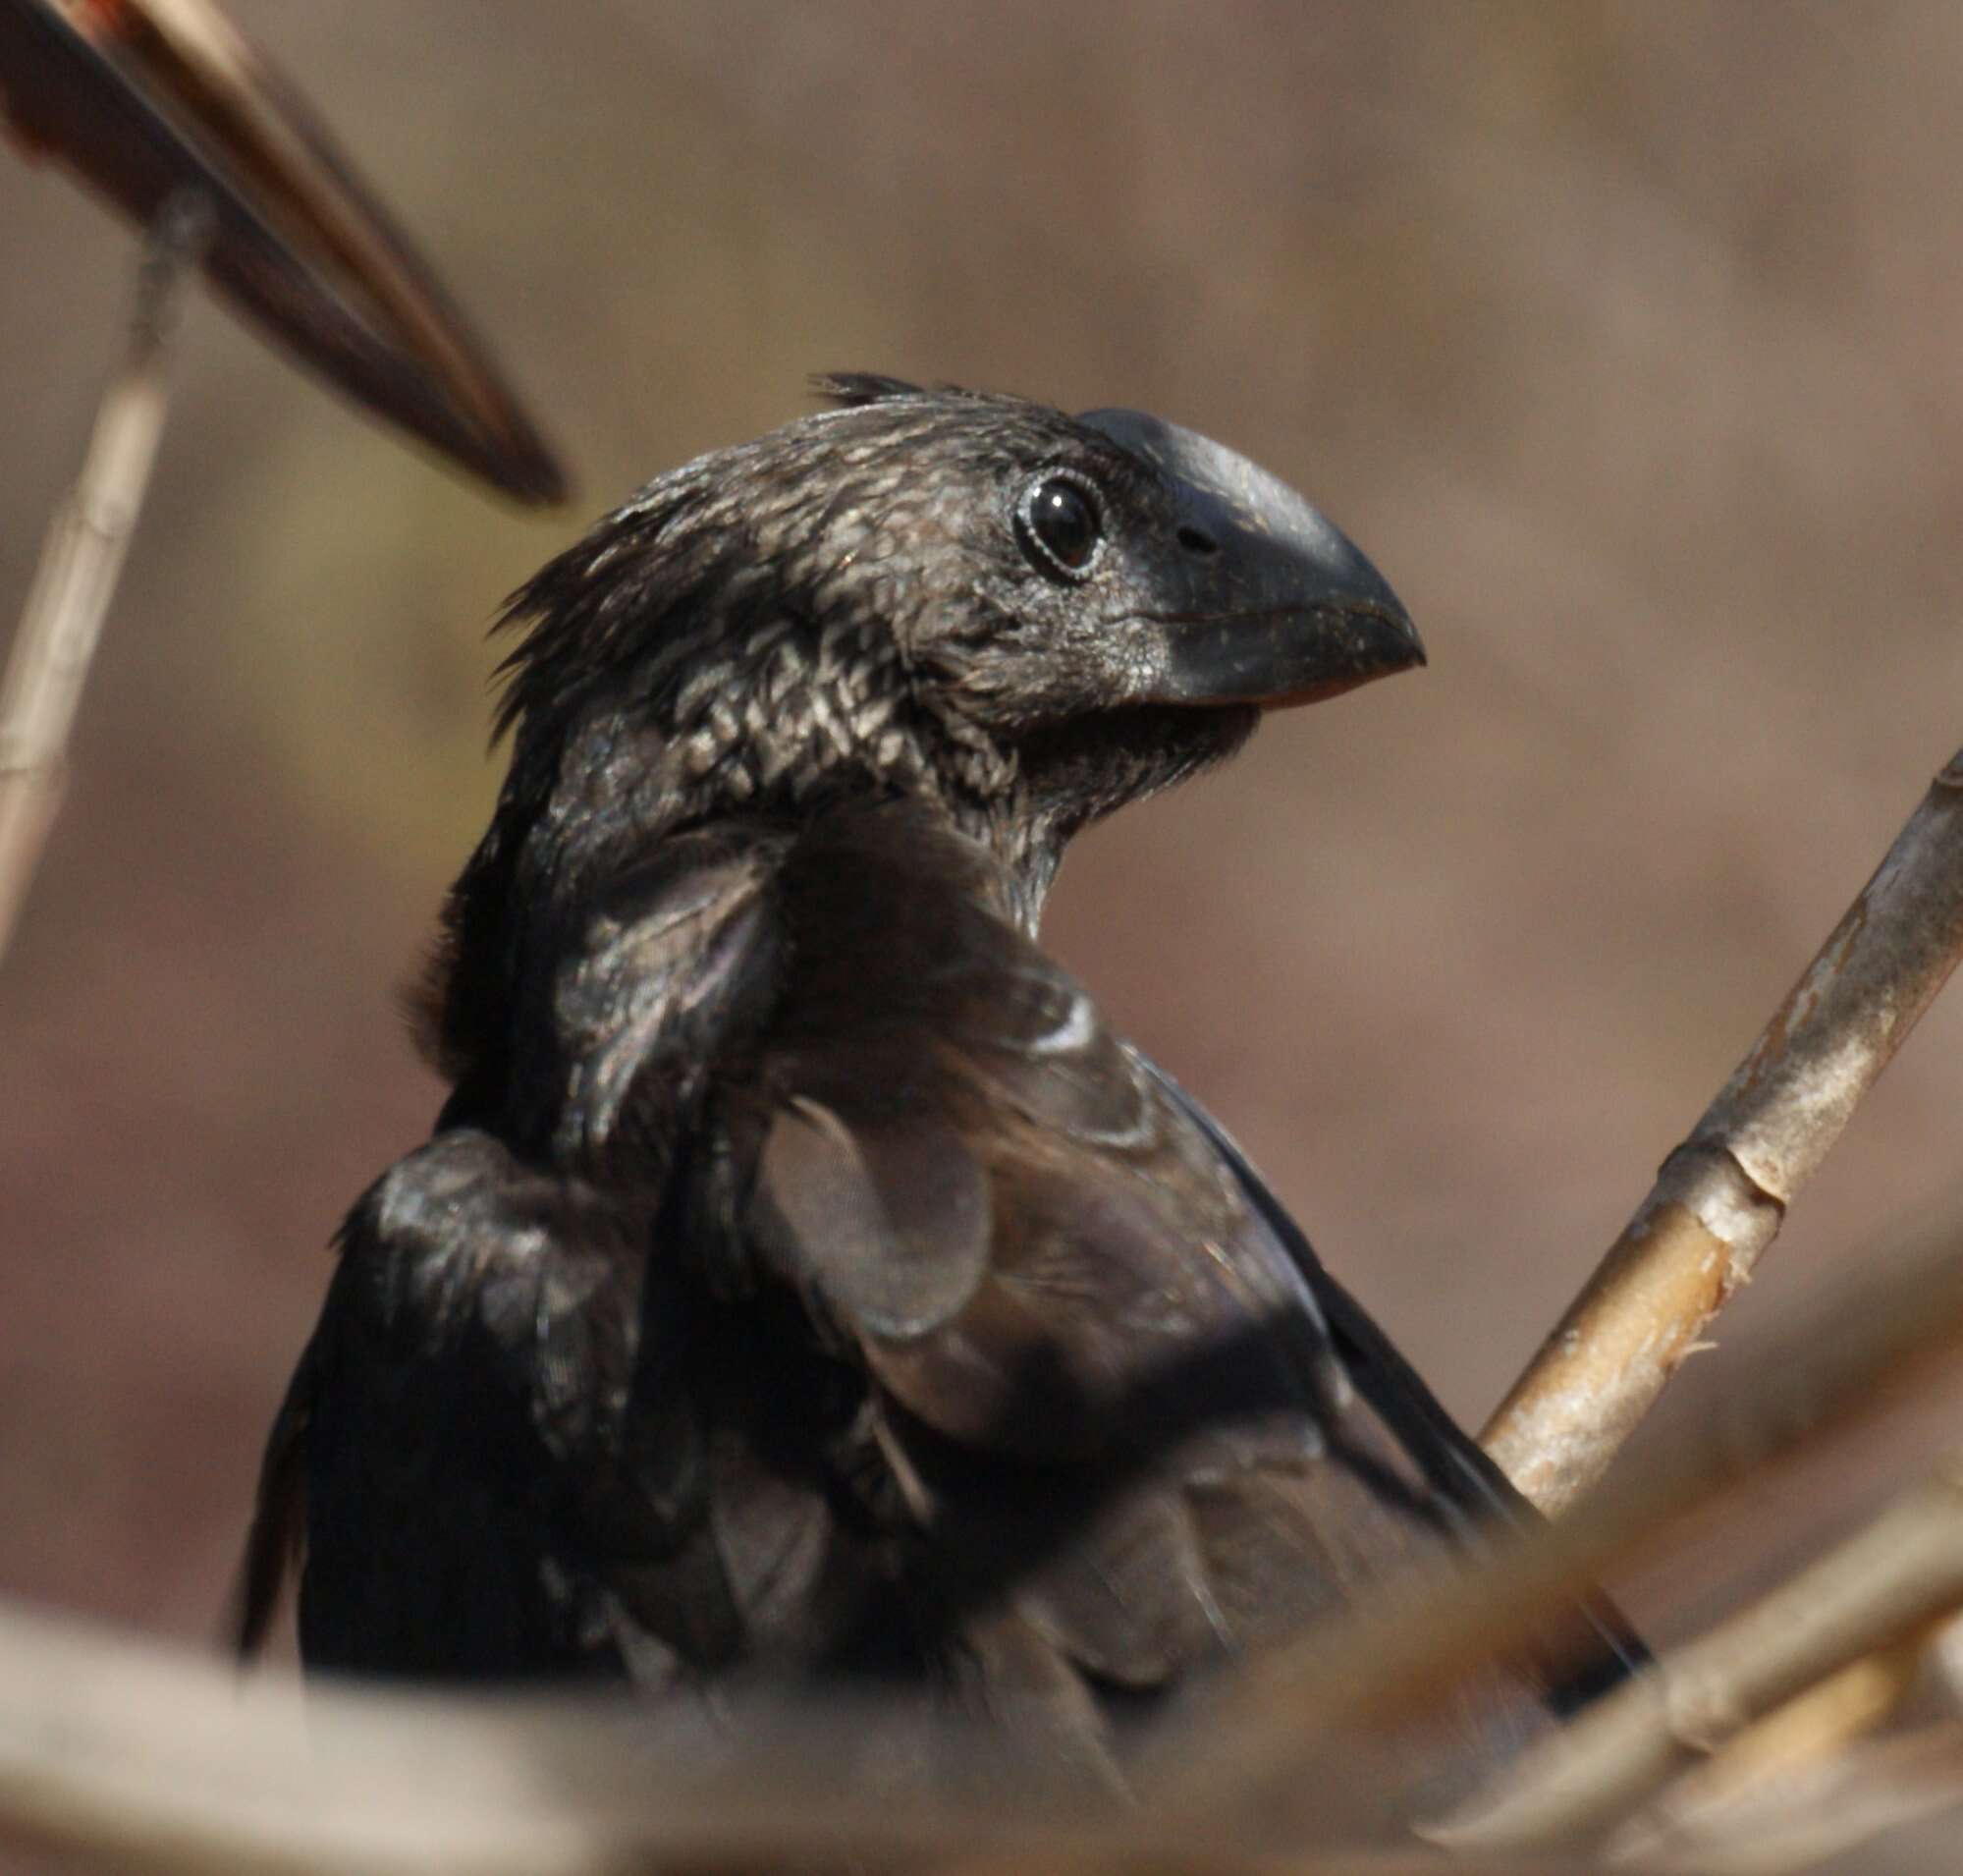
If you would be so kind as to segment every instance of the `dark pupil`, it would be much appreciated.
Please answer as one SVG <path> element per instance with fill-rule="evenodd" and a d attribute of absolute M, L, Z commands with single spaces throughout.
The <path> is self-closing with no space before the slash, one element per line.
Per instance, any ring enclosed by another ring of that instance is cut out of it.
<path fill-rule="evenodd" d="M 1073 572 L 1082 570 L 1088 564 L 1097 541 L 1098 524 L 1090 504 L 1080 491 L 1065 479 L 1049 480 L 1037 491 L 1030 509 L 1030 525 L 1044 547 L 1062 567 Z"/>

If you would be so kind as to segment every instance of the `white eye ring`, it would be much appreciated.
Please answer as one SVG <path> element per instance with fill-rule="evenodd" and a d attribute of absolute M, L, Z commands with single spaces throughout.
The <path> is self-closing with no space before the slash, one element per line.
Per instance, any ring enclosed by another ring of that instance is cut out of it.
<path fill-rule="evenodd" d="M 1101 505 L 1094 485 L 1083 474 L 1069 469 L 1052 468 L 1033 480 L 1020 496 L 1015 511 L 1015 531 L 1026 558 L 1046 576 L 1071 584 L 1080 583 L 1091 576 L 1101 556 L 1105 542 Z"/>

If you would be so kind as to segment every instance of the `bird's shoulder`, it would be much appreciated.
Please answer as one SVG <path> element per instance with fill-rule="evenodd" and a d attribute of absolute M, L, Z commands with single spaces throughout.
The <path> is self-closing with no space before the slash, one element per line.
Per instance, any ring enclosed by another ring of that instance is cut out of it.
<path fill-rule="evenodd" d="M 583 905 L 578 925 L 556 946 L 550 970 L 539 973 L 546 1005 L 531 1015 L 536 1040 L 514 1095 L 531 1111 L 515 1114 L 512 1131 L 558 1167 L 594 1174 L 616 1185 L 666 1179 L 679 1140 L 718 1058 L 762 1021 L 776 996 L 782 946 L 769 889 L 791 836 L 767 826 L 704 826 L 662 843 L 649 856 L 610 877 Z"/>
<path fill-rule="evenodd" d="M 777 1000 L 744 1060 L 709 1092 L 711 1126 L 739 1171 L 718 1202 L 754 1284 L 799 1297 L 817 1336 L 865 1380 L 867 1437 L 893 1488 L 885 1502 L 914 1532 L 907 1568 L 923 1638 L 954 1641 L 990 1707 L 1021 1698 L 1036 1668 L 1052 1717 L 1090 1687 L 1171 1690 L 1206 1664 L 1284 1632 L 1454 1538 L 1430 1467 L 1348 1368 L 1315 1289 L 1320 1267 L 1293 1255 L 1204 1118 L 1110 1022 L 1086 989 L 1020 927 L 987 852 L 927 817 L 894 808 L 812 828 L 786 855 L 771 888 L 786 942 Z"/>
<path fill-rule="evenodd" d="M 1216 1150 L 1078 981 L 1014 922 L 1005 882 L 988 852 L 932 817 L 898 806 L 838 817 L 807 832 L 786 855 L 772 887 L 783 935 L 782 974 L 769 1021 L 712 1094 L 714 1131 L 734 1143 L 733 1224 L 750 1255 L 848 1337 L 883 1384 L 939 1431 L 999 1446 L 1090 1451 L 1123 1439 L 1125 1389 L 1175 1385 L 1180 1368 L 1222 1338 L 1244 1337 L 1243 1385 L 1271 1407 L 1305 1407 L 1340 1385 L 1315 1300 Z"/>

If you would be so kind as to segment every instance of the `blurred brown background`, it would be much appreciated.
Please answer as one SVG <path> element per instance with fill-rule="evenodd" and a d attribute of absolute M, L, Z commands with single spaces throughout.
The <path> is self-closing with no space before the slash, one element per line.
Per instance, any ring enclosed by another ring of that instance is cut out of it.
<path fill-rule="evenodd" d="M 580 474 L 576 509 L 541 523 L 499 511 L 306 385 L 205 302 L 188 323 L 160 474 L 82 716 L 72 792 L 0 994 L 0 1589 L 199 1638 L 216 1628 L 262 1433 L 328 1276 L 327 1237 L 357 1189 L 425 1131 L 438 1098 L 393 1005 L 489 801 L 483 630 L 506 590 L 634 481 L 798 414 L 807 370 L 854 366 L 1154 410 L 1219 436 L 1309 490 L 1383 565 L 1422 623 L 1431 670 L 1275 723 L 1230 772 L 1097 832 L 1066 868 L 1048 935 L 1128 1028 L 1216 1107 L 1456 1411 L 1481 1418 L 1963 736 L 1957 623 L 1963 616 L 1963 8 L 1852 5 L 1001 5 L 963 10 L 864 5 L 235 1 L 238 18 L 303 85 L 484 327 Z M 133 242 L 60 177 L 0 165 L 0 616 L 19 608 L 47 515 L 73 474 L 128 303 Z M 1646 1439 L 1749 1378 L 1755 1336 L 1882 1227 L 1963 1176 L 1963 993 L 1925 1024 L 1801 1207 L 1762 1280 Z"/>

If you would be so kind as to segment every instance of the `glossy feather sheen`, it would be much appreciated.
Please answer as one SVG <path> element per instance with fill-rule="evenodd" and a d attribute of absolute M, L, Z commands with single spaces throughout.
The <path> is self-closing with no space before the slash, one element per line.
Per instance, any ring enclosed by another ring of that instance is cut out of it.
<path fill-rule="evenodd" d="M 453 895 L 430 1019 L 455 1089 L 433 1141 L 389 1172 L 350 1216 L 334 1285 L 271 1444 L 248 1586 L 247 1639 L 264 1628 L 287 1543 L 302 1535 L 301 1646 L 316 1667 L 458 1680 L 597 1675 L 680 1692 L 736 1674 L 783 1683 L 880 1676 L 1048 1733 L 1088 1765 L 1122 1756 L 1124 1727 L 1396 1571 L 1524 1511 L 1310 1250 L 1224 1132 L 1106 1023 L 1090 994 L 1038 949 L 1032 926 L 1063 843 L 1083 822 L 1229 751 L 1250 728 L 1244 645 L 1220 708 L 1158 709 L 1129 696 L 1126 659 L 1099 671 L 1097 624 L 1177 614 L 1207 579 L 1172 538 L 1195 503 L 1101 430 L 1028 404 L 863 382 L 843 410 L 661 478 L 521 594 L 512 774 L 492 828 Z M 1097 492 L 1107 538 L 1081 586 L 1046 580 L 1015 546 L 1016 501 L 1060 464 Z M 1367 571 L 1356 604 L 1390 620 L 1390 590 L 1348 546 L 1303 569 L 1305 632 Z M 1493 1683 L 1482 1730 L 1514 1738 L 1547 1677 L 1527 1668 Z M 1336 682 L 1362 669 L 1348 625 L 1283 659 L 1287 683 L 1324 656 Z M 1267 545 L 1251 631 L 1273 637 L 1283 572 Z M 1586 1678 L 1608 1657 L 1592 1638 L 1565 1664 Z"/>

